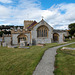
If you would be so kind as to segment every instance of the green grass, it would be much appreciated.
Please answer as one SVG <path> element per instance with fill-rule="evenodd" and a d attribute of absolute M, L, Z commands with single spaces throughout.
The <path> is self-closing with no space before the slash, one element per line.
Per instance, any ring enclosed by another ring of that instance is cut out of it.
<path fill-rule="evenodd" d="M 55 69 L 54 74 L 57 75 L 75 75 L 75 50 L 61 50 L 61 49 L 60 47 L 57 51 L 56 59 L 55 64 Z M 75 44 L 73 44 L 71 45 L 66 46 L 69 47 L 75 48 Z"/>
<path fill-rule="evenodd" d="M 75 48 L 75 44 L 70 44 L 72 45 L 65 46 L 68 47 Z"/>
<path fill-rule="evenodd" d="M 0 47 L 0 75 L 32 75 L 32 74 L 36 67 L 43 55 L 45 51 L 46 50 L 51 47 L 57 46 L 61 44 L 54 43 L 50 43 L 52 44 L 45 44 L 47 45 L 43 48 L 38 46 L 31 46 L 30 49 L 20 49 L 16 48 L 14 49 L 12 48 Z"/>
<path fill-rule="evenodd" d="M 65 39 L 65 42 L 71 43 L 69 42 L 75 42 L 75 38 L 74 38 L 70 40 L 69 39 Z"/>

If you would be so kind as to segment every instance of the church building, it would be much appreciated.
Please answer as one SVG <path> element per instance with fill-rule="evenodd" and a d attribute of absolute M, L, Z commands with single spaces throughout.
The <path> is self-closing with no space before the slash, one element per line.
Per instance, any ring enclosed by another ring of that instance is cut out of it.
<path fill-rule="evenodd" d="M 42 19 L 40 22 L 32 21 L 25 20 L 24 23 L 24 27 L 25 28 L 21 29 L 18 27 L 16 31 L 16 29 L 12 29 L 11 31 L 11 35 L 3 35 L 3 41 L 7 43 L 8 44 L 15 45 L 19 45 L 21 41 L 26 41 L 24 42 L 28 45 L 32 44 L 33 45 L 41 44 L 50 43 L 56 42 L 60 43 L 64 42 L 64 36 L 67 36 L 68 34 L 69 33 L 65 30 L 54 30 L 47 22 Z"/>

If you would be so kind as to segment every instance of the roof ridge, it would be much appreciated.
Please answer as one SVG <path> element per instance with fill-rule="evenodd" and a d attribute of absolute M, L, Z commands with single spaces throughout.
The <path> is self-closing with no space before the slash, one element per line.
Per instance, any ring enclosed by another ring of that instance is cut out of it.
<path fill-rule="evenodd" d="M 33 26 L 38 22 L 34 21 L 31 25 L 30 24 L 28 28 L 27 26 L 27 29 L 31 28 Z"/>

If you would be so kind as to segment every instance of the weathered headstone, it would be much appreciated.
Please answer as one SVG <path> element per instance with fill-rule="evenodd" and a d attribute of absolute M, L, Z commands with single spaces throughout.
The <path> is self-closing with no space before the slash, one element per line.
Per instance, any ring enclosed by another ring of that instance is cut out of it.
<path fill-rule="evenodd" d="M 74 38 L 74 36 L 71 37 Z"/>
<path fill-rule="evenodd" d="M 25 41 L 20 41 L 20 47 L 24 47 L 25 45 Z"/>
<path fill-rule="evenodd" d="M 6 42 L 3 42 L 2 45 L 4 47 L 8 46 L 7 45 Z"/>
<path fill-rule="evenodd" d="M 17 48 L 17 46 L 14 46 L 8 45 L 8 48 Z"/>
<path fill-rule="evenodd" d="M 24 47 L 27 46 L 27 42 L 25 41 L 20 41 L 20 47 L 18 48 L 22 48 L 29 49 L 29 47 Z"/>
<path fill-rule="evenodd" d="M 71 37 L 69 37 L 69 40 L 71 40 Z"/>
<path fill-rule="evenodd" d="M 69 50 L 75 50 L 75 48 L 64 47 L 60 50 L 66 50 L 64 49 Z"/>

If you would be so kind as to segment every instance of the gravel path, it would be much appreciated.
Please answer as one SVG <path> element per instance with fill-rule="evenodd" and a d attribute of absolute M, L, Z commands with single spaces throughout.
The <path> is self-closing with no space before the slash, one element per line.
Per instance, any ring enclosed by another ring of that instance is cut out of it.
<path fill-rule="evenodd" d="M 41 60 L 37 66 L 34 72 L 33 71 L 33 75 L 55 75 L 53 74 L 54 68 L 54 64 L 56 52 L 57 49 L 61 47 L 69 45 L 75 43 L 74 41 L 73 43 L 65 44 L 66 45 L 61 45 L 56 47 L 50 48 L 47 50 L 45 52 Z"/>

